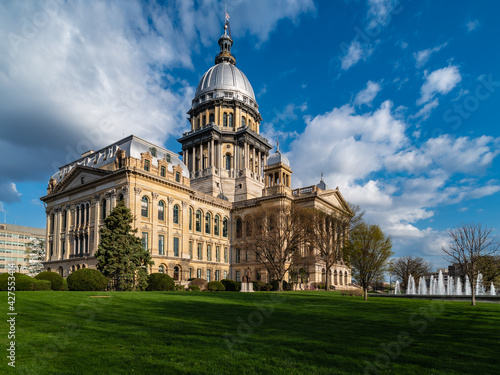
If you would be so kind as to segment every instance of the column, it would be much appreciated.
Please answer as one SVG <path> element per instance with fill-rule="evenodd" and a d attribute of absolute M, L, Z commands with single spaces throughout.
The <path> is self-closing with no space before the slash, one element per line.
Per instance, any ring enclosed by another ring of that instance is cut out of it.
<path fill-rule="evenodd" d="M 171 196 L 167 198 L 168 206 L 167 204 L 168 210 L 167 216 L 168 228 L 169 228 L 165 241 L 165 255 L 168 256 L 172 256 L 173 254 L 174 253 L 170 250 L 173 249 L 173 212 L 174 200 Z M 182 212 L 182 218 L 184 218 L 184 212 Z"/>
<path fill-rule="evenodd" d="M 46 239 L 46 252 L 45 259 L 46 261 L 50 260 L 50 255 L 48 250 L 48 246 L 50 234 L 50 211 L 48 210 L 46 210 Z"/>
<path fill-rule="evenodd" d="M 93 244 L 94 252 L 97 250 L 99 242 L 99 229 L 100 205 L 100 199 L 99 195 L 95 195 L 93 199 L 94 209 L 94 240 Z"/>
<path fill-rule="evenodd" d="M 213 167 L 215 166 L 214 159 L 214 142 L 213 137 L 210 141 L 209 146 L 210 144 L 210 159 L 209 164 L 212 168 Z"/>
<path fill-rule="evenodd" d="M 157 225 L 154 224 L 158 214 L 158 203 L 159 193 L 153 192 L 152 195 L 151 213 L 150 218 L 152 223 L 151 230 L 151 235 L 150 244 L 151 254 L 153 254 L 155 248 L 157 254 L 159 253 L 158 244 L 158 229 Z"/>
<path fill-rule="evenodd" d="M 54 220 L 55 220 L 53 239 L 53 247 L 54 255 L 56 259 L 59 259 L 60 251 L 60 237 L 61 227 L 60 229 L 61 221 L 60 223 L 61 209 L 56 207 Z"/>
<path fill-rule="evenodd" d="M 252 164 L 250 170 L 251 168 L 251 171 L 255 173 L 256 172 L 255 170 L 255 166 L 256 162 L 255 164 L 256 159 L 255 158 L 256 156 L 255 147 L 252 147 Z"/>
<path fill-rule="evenodd" d="M 245 142 L 244 145 L 244 167 L 245 169 L 249 169 L 249 147 L 248 143 Z"/>
<path fill-rule="evenodd" d="M 203 168 L 203 146 L 202 142 L 200 142 L 199 149 L 199 170 L 201 171 Z"/>

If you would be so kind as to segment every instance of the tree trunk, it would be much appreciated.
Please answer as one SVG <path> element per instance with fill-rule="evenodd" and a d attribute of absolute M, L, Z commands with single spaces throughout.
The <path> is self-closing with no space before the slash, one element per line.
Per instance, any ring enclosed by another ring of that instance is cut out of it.
<path fill-rule="evenodd" d="M 367 287 L 363 287 L 364 299 L 366 302 L 367 300 Z"/>
<path fill-rule="evenodd" d="M 330 272 L 330 268 L 328 268 L 326 269 L 325 284 L 325 290 L 328 291 L 330 290 L 330 276 L 329 278 Z"/>
<path fill-rule="evenodd" d="M 471 305 L 474 306 L 476 305 L 475 296 L 476 291 L 475 289 L 475 285 L 472 285 L 475 283 L 471 283 Z"/>
<path fill-rule="evenodd" d="M 278 291 L 282 292 L 283 290 L 283 279 L 281 279 L 280 281 L 279 279 Z"/>

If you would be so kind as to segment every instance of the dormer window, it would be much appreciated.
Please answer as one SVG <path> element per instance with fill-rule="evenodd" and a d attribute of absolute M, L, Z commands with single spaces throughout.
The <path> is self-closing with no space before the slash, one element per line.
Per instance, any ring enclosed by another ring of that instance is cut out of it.
<path fill-rule="evenodd" d="M 144 163 L 144 170 L 148 172 L 150 171 L 150 162 L 149 160 L 145 160 Z"/>
<path fill-rule="evenodd" d="M 156 148 L 152 147 L 149 149 L 149 150 L 151 154 L 153 157 L 157 157 L 157 152 Z"/>
<path fill-rule="evenodd" d="M 165 160 L 169 163 L 171 163 L 171 156 L 170 154 L 166 154 L 165 156 Z"/>

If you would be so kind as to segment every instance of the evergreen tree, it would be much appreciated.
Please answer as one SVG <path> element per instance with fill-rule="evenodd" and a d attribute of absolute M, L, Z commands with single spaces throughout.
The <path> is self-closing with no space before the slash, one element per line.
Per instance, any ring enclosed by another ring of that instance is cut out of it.
<path fill-rule="evenodd" d="M 149 251 L 143 248 L 141 239 L 136 236 L 137 229 L 132 229 L 133 218 L 130 210 L 120 201 L 105 220 L 105 226 L 100 229 L 100 243 L 96 255 L 98 262 L 97 268 L 112 282 L 114 288 L 120 290 L 144 290 L 147 286 L 147 267 L 153 264 Z"/>

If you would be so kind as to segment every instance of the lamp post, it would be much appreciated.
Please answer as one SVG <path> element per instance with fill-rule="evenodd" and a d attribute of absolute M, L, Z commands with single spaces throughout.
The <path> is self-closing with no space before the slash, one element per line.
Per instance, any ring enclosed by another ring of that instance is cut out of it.
<path fill-rule="evenodd" d="M 21 270 L 21 264 L 18 264 L 19 274 Z"/>

